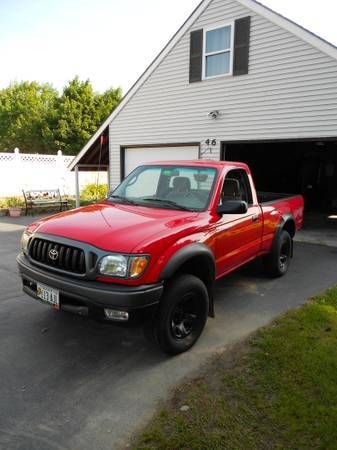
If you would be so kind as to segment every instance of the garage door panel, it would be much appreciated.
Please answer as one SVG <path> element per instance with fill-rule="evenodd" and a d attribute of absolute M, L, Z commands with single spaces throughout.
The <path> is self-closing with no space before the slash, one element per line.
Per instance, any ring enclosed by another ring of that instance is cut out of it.
<path fill-rule="evenodd" d="M 124 165 L 125 169 L 125 176 L 127 175 L 138 166 L 149 162 L 171 160 L 194 160 L 199 159 L 199 146 L 170 146 L 168 147 L 149 147 L 125 148 L 125 155 Z"/>

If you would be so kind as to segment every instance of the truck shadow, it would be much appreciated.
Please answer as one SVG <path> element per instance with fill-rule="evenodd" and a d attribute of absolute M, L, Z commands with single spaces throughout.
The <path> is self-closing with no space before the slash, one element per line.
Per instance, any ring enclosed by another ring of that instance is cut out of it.
<path fill-rule="evenodd" d="M 230 274 L 216 281 L 215 286 L 215 301 L 219 300 L 219 293 L 224 289 L 228 289 L 232 287 L 257 286 L 259 284 L 270 281 L 270 277 L 266 274 L 262 259 L 263 258 L 257 258 L 257 259 L 249 263 Z"/>
<path fill-rule="evenodd" d="M 142 359 L 139 355 L 146 353 L 146 359 L 152 358 L 153 362 L 165 360 L 169 358 L 158 350 L 156 344 L 144 336 L 143 326 L 128 326 L 96 320 L 86 317 L 82 317 L 64 312 L 56 312 L 41 304 L 40 314 L 35 314 L 32 319 L 34 328 L 40 335 L 39 343 L 40 351 L 48 354 L 52 351 L 57 358 L 71 361 L 72 366 L 81 359 L 83 364 L 86 359 L 97 368 L 97 364 L 108 355 L 114 355 L 112 359 L 127 358 L 134 357 L 138 359 Z M 263 266 L 260 260 L 256 260 L 232 274 L 216 282 L 215 289 L 215 304 L 224 303 L 224 291 L 230 294 L 232 290 L 255 293 L 257 285 L 269 278 L 263 273 Z M 111 365 L 115 363 L 109 358 Z M 103 364 L 110 364 L 106 360 Z"/>
<path fill-rule="evenodd" d="M 61 378 L 68 380 L 67 387 L 71 390 L 80 379 L 94 377 L 98 374 L 109 373 L 115 378 L 124 375 L 126 370 L 140 370 L 144 367 L 154 366 L 170 360 L 171 358 L 160 351 L 155 342 L 146 337 L 143 326 L 127 326 L 104 322 L 63 312 L 56 312 L 43 305 L 35 305 L 34 312 L 30 318 L 30 329 L 35 333 L 33 342 L 27 337 L 21 337 L 29 342 L 29 351 L 34 356 L 36 365 L 41 365 L 41 371 L 45 364 L 49 365 L 51 359 L 55 361 L 54 376 L 48 380 L 50 384 L 54 378 L 57 384 L 57 372 Z M 227 308 L 231 309 L 231 296 L 238 291 L 248 294 L 256 294 L 258 290 L 258 285 L 265 277 L 261 268 L 261 264 L 257 261 L 235 273 L 217 282 L 215 288 L 215 305 L 217 314 L 221 316 L 225 314 Z M 27 324 L 21 332 L 29 332 Z M 241 306 L 237 303 L 236 308 Z"/>

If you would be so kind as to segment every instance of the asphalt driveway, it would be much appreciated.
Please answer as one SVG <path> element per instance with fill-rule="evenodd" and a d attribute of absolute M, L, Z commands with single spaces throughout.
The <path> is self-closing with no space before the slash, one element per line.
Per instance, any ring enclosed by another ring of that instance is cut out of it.
<path fill-rule="evenodd" d="M 126 446 L 129 436 L 148 419 L 160 399 L 165 398 L 172 387 L 199 367 L 210 355 L 252 332 L 279 314 L 304 302 L 308 298 L 337 282 L 337 248 L 300 243 L 295 244 L 295 256 L 289 273 L 282 279 L 270 280 L 264 276 L 258 262 L 216 283 L 216 319 L 210 319 L 200 341 L 191 351 L 174 358 L 164 356 L 144 338 L 141 329 L 126 329 L 55 311 L 22 294 L 15 261 L 19 245 L 19 237 L 23 228 L 22 221 L 7 218 L 0 221 L 0 448 L 8 450 L 16 449 L 33 450 L 66 449 L 72 450 L 113 449 Z"/>

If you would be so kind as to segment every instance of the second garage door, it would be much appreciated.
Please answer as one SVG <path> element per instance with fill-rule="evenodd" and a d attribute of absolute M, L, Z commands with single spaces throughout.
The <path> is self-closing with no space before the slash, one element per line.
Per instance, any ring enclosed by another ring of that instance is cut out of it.
<path fill-rule="evenodd" d="M 147 147 L 125 148 L 124 161 L 124 176 L 128 175 L 130 172 L 138 166 L 148 162 L 156 161 L 175 160 L 195 160 L 199 158 L 199 146 L 193 145 L 189 146 L 180 146 L 158 147 Z"/>

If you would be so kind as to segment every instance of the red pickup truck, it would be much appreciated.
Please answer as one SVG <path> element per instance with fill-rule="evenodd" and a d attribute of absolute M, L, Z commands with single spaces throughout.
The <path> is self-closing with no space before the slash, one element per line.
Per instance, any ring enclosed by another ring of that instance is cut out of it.
<path fill-rule="evenodd" d="M 42 219 L 28 226 L 22 236 L 22 251 L 17 258 L 24 291 L 31 296 L 50 304 L 55 308 L 117 322 L 131 323 L 140 317 L 148 323 L 161 349 L 171 355 L 186 351 L 197 341 L 209 316 L 214 316 L 213 285 L 216 280 L 259 256 L 263 257 L 266 269 L 271 276 L 282 276 L 287 272 L 293 252 L 293 237 L 303 222 L 304 198 L 297 196 L 256 192 L 249 168 L 244 163 L 205 161 L 172 161 L 146 164 L 137 168 L 102 202 Z"/>

